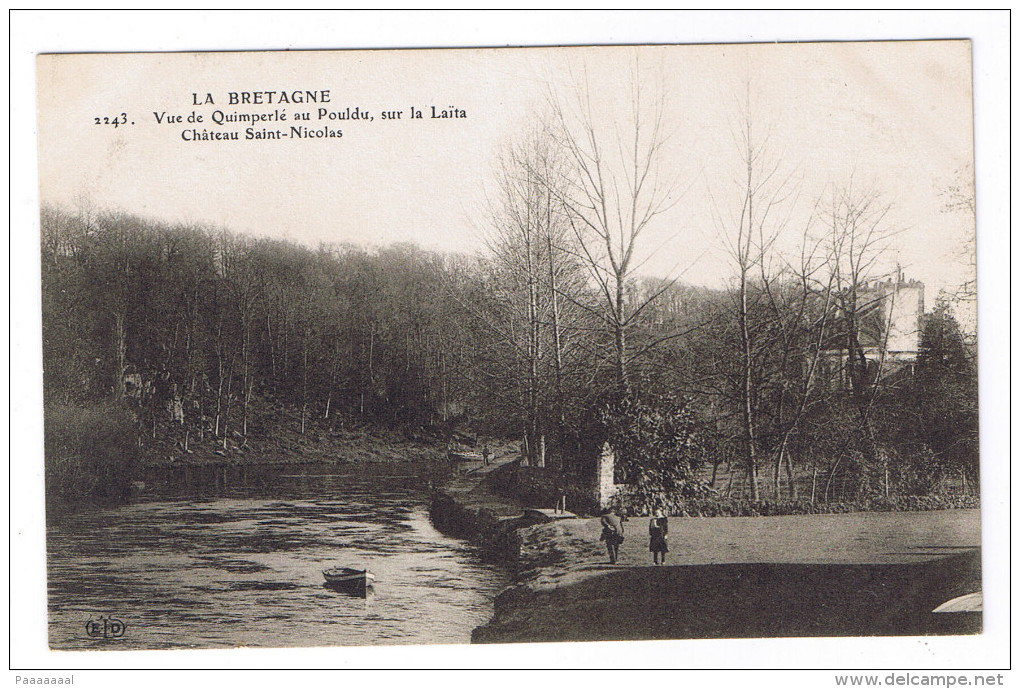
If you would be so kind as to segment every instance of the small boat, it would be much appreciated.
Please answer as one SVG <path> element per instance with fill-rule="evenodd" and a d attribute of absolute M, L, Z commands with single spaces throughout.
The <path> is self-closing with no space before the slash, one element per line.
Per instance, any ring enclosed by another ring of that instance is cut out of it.
<path fill-rule="evenodd" d="M 336 566 L 323 570 L 323 575 L 327 584 L 333 587 L 346 589 L 363 590 L 371 587 L 376 577 L 368 570 Z"/>

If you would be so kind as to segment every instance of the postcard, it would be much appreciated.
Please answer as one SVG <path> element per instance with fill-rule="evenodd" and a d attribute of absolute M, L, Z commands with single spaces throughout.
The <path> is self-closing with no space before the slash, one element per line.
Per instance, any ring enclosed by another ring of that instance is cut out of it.
<path fill-rule="evenodd" d="M 392 50 L 43 54 L 37 57 L 48 642 L 53 650 L 188 649 L 596 641 L 973 635 L 982 633 L 981 469 L 978 432 L 976 213 L 971 44 L 927 41 Z"/>

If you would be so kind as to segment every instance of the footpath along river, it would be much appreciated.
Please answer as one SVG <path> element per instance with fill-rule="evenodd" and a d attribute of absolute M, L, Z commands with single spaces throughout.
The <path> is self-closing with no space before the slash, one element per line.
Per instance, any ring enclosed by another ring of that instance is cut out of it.
<path fill-rule="evenodd" d="M 147 478 L 147 492 L 129 505 L 54 517 L 47 528 L 49 641 L 55 649 L 185 648 L 250 646 L 265 647 L 388 644 L 469 643 L 472 629 L 490 620 L 493 598 L 509 583 L 506 572 L 482 561 L 475 546 L 439 533 L 429 521 L 427 485 L 411 466 L 377 465 L 362 467 L 291 466 L 253 469 L 197 469 Z M 363 598 L 324 588 L 321 570 L 332 563 L 369 567 L 377 576 L 374 592 Z M 86 623 L 112 618 L 124 623 L 123 636 L 89 636 Z"/>

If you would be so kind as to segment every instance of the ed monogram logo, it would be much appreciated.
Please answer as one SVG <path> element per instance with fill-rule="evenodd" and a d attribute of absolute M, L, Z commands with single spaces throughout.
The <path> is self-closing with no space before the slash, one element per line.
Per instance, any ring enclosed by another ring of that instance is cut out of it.
<path fill-rule="evenodd" d="M 89 619 L 85 626 L 88 636 L 94 638 L 118 638 L 123 636 L 126 628 L 125 624 L 118 619 L 112 617 L 100 616 L 98 620 Z"/>

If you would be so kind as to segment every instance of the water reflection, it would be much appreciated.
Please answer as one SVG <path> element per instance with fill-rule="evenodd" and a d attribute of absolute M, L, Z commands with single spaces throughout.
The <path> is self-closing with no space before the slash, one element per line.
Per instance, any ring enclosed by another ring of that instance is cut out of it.
<path fill-rule="evenodd" d="M 375 596 L 375 592 L 374 585 L 370 585 L 366 587 L 360 587 L 340 584 L 329 582 L 325 582 L 322 587 L 332 592 L 354 598 L 369 599 Z"/>
<path fill-rule="evenodd" d="M 492 599 L 505 584 L 505 573 L 481 561 L 474 547 L 436 532 L 429 521 L 420 480 L 411 474 L 395 474 L 392 467 L 369 476 L 320 469 L 287 467 L 286 471 L 222 470 L 212 489 L 201 469 L 190 468 L 180 476 L 146 477 L 146 490 L 161 492 L 122 508 L 93 511 L 53 520 L 48 529 L 50 643 L 53 648 L 146 648 L 435 643 L 468 643 L 471 629 L 489 619 Z M 322 569 L 334 564 L 371 569 L 378 579 L 365 596 L 352 596 L 323 587 Z M 109 614 L 126 623 L 124 637 L 98 640 L 85 634 L 85 622 Z"/>

